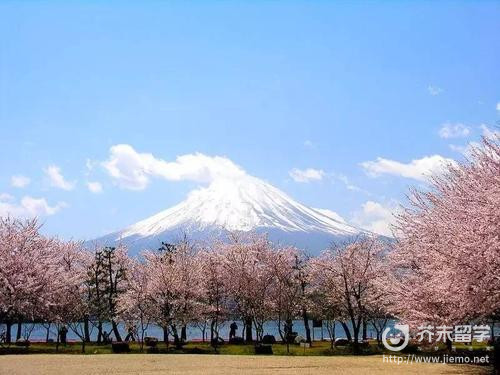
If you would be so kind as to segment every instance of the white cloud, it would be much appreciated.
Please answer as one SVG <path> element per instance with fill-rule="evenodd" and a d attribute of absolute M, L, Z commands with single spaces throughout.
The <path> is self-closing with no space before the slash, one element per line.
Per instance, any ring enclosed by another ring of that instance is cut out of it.
<path fill-rule="evenodd" d="M 290 177 L 296 182 L 305 183 L 307 183 L 314 180 L 319 181 L 317 180 L 322 180 L 325 174 L 323 170 L 314 169 L 312 168 L 308 168 L 303 170 L 295 168 L 289 172 Z"/>
<path fill-rule="evenodd" d="M 101 164 L 120 187 L 133 190 L 141 190 L 146 188 L 150 181 L 150 177 L 157 177 L 173 181 L 187 180 L 205 183 L 209 183 L 217 179 L 224 178 L 234 179 L 246 175 L 245 171 L 240 167 L 227 158 L 218 156 L 211 157 L 200 153 L 182 155 L 177 157 L 175 161 L 170 162 L 157 158 L 150 153 L 139 153 L 131 146 L 127 144 L 119 144 L 111 147 L 109 159 L 101 163 Z"/>
<path fill-rule="evenodd" d="M 500 101 L 498 102 L 497 102 L 496 106 L 496 110 L 499 111 L 500 111 Z"/>
<path fill-rule="evenodd" d="M 97 194 L 102 192 L 103 191 L 102 184 L 99 182 L 87 182 L 87 187 L 90 192 Z"/>
<path fill-rule="evenodd" d="M 95 168 L 95 167 L 99 165 L 99 162 L 91 159 L 87 158 L 85 164 L 85 170 L 84 172 L 85 176 L 89 176 L 91 173 Z"/>
<path fill-rule="evenodd" d="M 460 145 L 450 144 L 449 146 L 451 150 L 455 151 L 456 152 L 464 154 L 466 152 L 467 148 L 466 144 L 465 146 Z"/>
<path fill-rule="evenodd" d="M 337 179 L 338 180 L 343 183 L 345 187 L 349 190 L 354 191 L 358 191 L 362 192 L 367 193 L 366 191 L 355 185 L 351 183 L 350 179 L 345 175 L 341 174 L 332 174 L 333 178 Z"/>
<path fill-rule="evenodd" d="M 474 149 L 478 149 L 482 147 L 481 143 L 477 141 L 472 141 L 465 145 L 460 145 L 450 144 L 449 146 L 451 150 L 461 153 L 467 157 L 471 155 Z M 496 130 L 492 129 L 485 124 L 478 125 L 481 131 L 483 136 L 488 139 L 494 140 L 500 138 L 500 130 Z"/>
<path fill-rule="evenodd" d="M 11 195 L 7 193 L 0 193 L 0 201 L 10 201 L 14 200 L 14 197 Z"/>
<path fill-rule="evenodd" d="M 35 198 L 28 196 L 24 196 L 19 203 L 13 202 L 13 197 L 2 194 L 2 199 L 0 199 L 0 216 L 10 216 L 27 218 L 41 216 L 49 216 L 55 214 L 61 209 L 67 206 L 67 204 L 63 202 L 58 202 L 55 206 L 50 206 L 44 198 Z"/>
<path fill-rule="evenodd" d="M 440 94 L 444 91 L 443 89 L 437 86 L 431 85 L 429 85 L 427 89 L 428 89 L 429 94 L 433 96 L 436 96 Z"/>
<path fill-rule="evenodd" d="M 470 128 L 465 125 L 461 123 L 443 123 L 438 133 L 441 138 L 447 139 L 452 138 L 467 137 L 470 133 Z"/>
<path fill-rule="evenodd" d="M 311 149 L 315 147 L 314 143 L 310 140 L 305 140 L 304 143 L 304 147 Z"/>
<path fill-rule="evenodd" d="M 314 210 L 319 212 L 324 215 L 330 218 L 342 223 L 346 223 L 345 219 L 337 213 L 329 209 L 313 208 Z"/>
<path fill-rule="evenodd" d="M 391 226 L 396 222 L 394 214 L 398 209 L 395 201 L 387 205 L 372 201 L 367 201 L 361 205 L 361 210 L 355 212 L 352 218 L 352 223 L 364 229 L 382 235 L 389 236 L 393 235 Z"/>
<path fill-rule="evenodd" d="M 500 138 L 500 130 L 494 130 L 490 128 L 485 124 L 482 124 L 479 126 L 482 132 L 482 135 L 486 138 L 491 139 L 495 139 Z"/>
<path fill-rule="evenodd" d="M 91 159 L 87 158 L 86 161 L 86 167 L 87 171 L 91 171 L 94 167 L 95 161 L 94 163 Z"/>
<path fill-rule="evenodd" d="M 15 175 L 11 177 L 11 186 L 18 188 L 23 188 L 29 185 L 31 181 L 30 178 L 27 177 L 22 175 Z"/>
<path fill-rule="evenodd" d="M 44 171 L 48 178 L 51 186 L 65 190 L 72 190 L 75 186 L 75 182 L 67 181 L 61 173 L 61 171 L 59 167 L 55 165 L 50 165 L 52 166 L 47 167 Z"/>
<path fill-rule="evenodd" d="M 409 163 L 402 163 L 397 161 L 379 157 L 374 161 L 367 161 L 360 164 L 368 175 L 372 177 L 377 177 L 383 174 L 387 174 L 410 178 L 422 181 L 427 181 L 429 176 L 441 173 L 447 164 L 454 163 L 452 159 L 445 158 L 439 155 L 434 155 L 430 156 L 424 156 L 423 158 L 413 160 Z"/>
<path fill-rule="evenodd" d="M 464 145 L 460 145 L 450 144 L 449 146 L 451 150 L 461 153 L 466 156 L 470 156 L 473 150 L 482 147 L 480 142 L 476 141 L 472 141 Z M 481 131 L 483 137 L 491 140 L 500 139 L 500 128 L 494 129 L 490 128 L 487 124 L 480 124 L 478 127 Z"/>

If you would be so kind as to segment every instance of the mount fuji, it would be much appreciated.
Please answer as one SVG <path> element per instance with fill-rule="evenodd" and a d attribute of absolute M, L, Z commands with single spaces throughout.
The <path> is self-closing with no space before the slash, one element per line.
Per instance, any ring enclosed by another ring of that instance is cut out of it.
<path fill-rule="evenodd" d="M 245 175 L 235 179 L 223 178 L 216 179 L 207 187 L 192 191 L 183 202 L 123 229 L 95 240 L 98 244 L 111 245 L 120 242 L 126 244 L 133 254 L 145 248 L 158 248 L 162 241 L 171 242 L 184 234 L 193 239 L 202 239 L 213 235 L 218 236 L 233 231 L 266 233 L 272 241 L 296 246 L 315 254 L 324 249 L 335 239 L 352 236 L 362 233 L 369 233 L 347 223 L 344 219 L 333 211 L 308 207 L 296 201 L 283 192 L 264 181 L 252 176 Z"/>

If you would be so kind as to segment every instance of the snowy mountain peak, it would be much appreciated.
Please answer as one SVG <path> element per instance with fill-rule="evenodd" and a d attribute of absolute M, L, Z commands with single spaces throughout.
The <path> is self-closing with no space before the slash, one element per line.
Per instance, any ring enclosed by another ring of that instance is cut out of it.
<path fill-rule="evenodd" d="M 294 200 L 280 190 L 257 178 L 247 175 L 234 179 L 218 178 L 207 187 L 192 191 L 184 201 L 147 219 L 141 221 L 119 232 L 115 233 L 116 239 L 155 237 L 174 230 L 182 230 L 187 232 L 213 230 L 231 230 L 248 231 L 257 229 L 272 230 L 277 230 L 285 232 L 320 232 L 332 235 L 352 235 L 361 231 L 348 224 L 335 212 L 328 210 L 310 208 Z"/>

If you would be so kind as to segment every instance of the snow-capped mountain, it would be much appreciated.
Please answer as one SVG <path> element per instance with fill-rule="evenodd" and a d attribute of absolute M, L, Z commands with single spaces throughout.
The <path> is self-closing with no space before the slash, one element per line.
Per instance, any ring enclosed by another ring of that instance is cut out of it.
<path fill-rule="evenodd" d="M 272 240 L 303 247 L 315 252 L 326 247 L 336 237 L 350 236 L 360 233 L 360 229 L 350 225 L 340 216 L 331 210 L 310 208 L 294 200 L 283 192 L 271 185 L 255 177 L 246 175 L 237 179 L 217 179 L 207 187 L 192 191 L 183 202 L 119 231 L 97 240 L 102 243 L 124 242 L 134 251 L 149 247 L 154 248 L 158 247 L 162 241 L 169 241 L 183 233 L 196 239 L 210 233 L 221 233 L 225 231 L 249 231 L 266 232 Z"/>

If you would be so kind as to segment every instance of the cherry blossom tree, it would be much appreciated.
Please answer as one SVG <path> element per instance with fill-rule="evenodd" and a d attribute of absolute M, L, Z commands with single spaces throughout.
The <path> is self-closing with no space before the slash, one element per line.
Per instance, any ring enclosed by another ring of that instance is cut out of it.
<path fill-rule="evenodd" d="M 381 270 L 377 279 L 374 294 L 366 306 L 364 321 L 372 326 L 376 333 L 376 339 L 379 346 L 382 346 L 382 334 L 386 327 L 390 319 L 394 318 L 393 311 L 393 307 L 395 304 L 400 302 L 396 297 L 394 283 L 395 285 L 395 280 L 388 266 L 388 263 L 386 263 L 381 266 Z M 387 258 L 384 262 L 388 262 Z"/>
<path fill-rule="evenodd" d="M 297 259 L 302 256 L 299 250 L 293 247 L 274 248 L 267 258 L 267 267 L 273 279 L 271 284 L 270 293 L 270 303 L 272 310 L 272 317 L 277 323 L 279 334 L 283 342 L 287 343 L 287 351 L 289 351 L 290 335 L 292 331 L 293 324 L 293 320 L 302 313 L 303 306 L 305 305 L 302 284 L 301 270 L 297 266 Z"/>
<path fill-rule="evenodd" d="M 22 220 L 9 217 L 0 219 L 0 320 L 7 325 L 6 342 L 11 342 L 11 327 L 14 322 L 32 321 L 44 315 L 53 300 L 54 287 L 53 282 L 54 276 L 59 274 L 60 268 L 59 258 L 55 249 L 56 242 L 43 236 L 39 233 L 40 225 L 36 219 L 28 220 Z"/>
<path fill-rule="evenodd" d="M 126 283 L 125 292 L 119 297 L 119 308 L 121 320 L 125 321 L 127 326 L 131 327 L 138 323 L 140 335 L 139 339 L 141 351 L 143 350 L 144 340 L 145 333 L 153 319 L 151 301 L 148 295 L 149 289 L 149 281 L 147 266 L 137 260 L 131 260 L 129 267 L 128 276 Z"/>
<path fill-rule="evenodd" d="M 104 282 L 105 288 L 104 292 L 106 304 L 106 317 L 111 323 L 113 332 L 117 341 L 122 341 L 117 322 L 118 316 L 118 302 L 120 295 L 124 292 L 126 284 L 126 276 L 129 260 L 126 247 L 120 244 L 118 247 L 105 247 L 102 249 L 97 251 L 96 256 L 102 263 L 102 267 L 104 275 Z"/>
<path fill-rule="evenodd" d="M 203 251 L 198 254 L 198 260 L 201 264 L 202 278 L 202 296 L 203 306 L 195 320 L 199 325 L 206 324 L 202 327 L 206 327 L 207 320 L 210 325 L 210 340 L 216 351 L 219 340 L 219 330 L 221 326 L 228 318 L 230 313 L 229 298 L 226 287 L 227 283 L 225 279 L 224 266 L 224 254 L 221 250 L 223 247 L 219 241 L 211 241 L 209 245 Z"/>
<path fill-rule="evenodd" d="M 432 179 L 429 190 L 412 190 L 409 197 L 409 204 L 399 216 L 396 229 L 397 241 L 392 259 L 399 281 L 397 290 L 401 303 L 394 308 L 400 317 L 415 327 L 423 323 L 438 325 L 462 324 L 469 321 L 497 320 L 500 315 L 500 153 L 499 138 L 484 138 L 481 145 L 473 149 L 467 160 L 449 165 L 445 173 Z"/>
<path fill-rule="evenodd" d="M 107 320 L 108 314 L 107 284 L 109 279 L 105 267 L 104 257 L 99 244 L 95 243 L 93 246 L 92 258 L 87 261 L 87 276 L 85 281 L 89 302 L 90 309 L 89 314 L 89 322 L 93 325 L 97 327 L 97 343 L 101 343 L 103 339 L 103 323 Z"/>
<path fill-rule="evenodd" d="M 56 324 L 59 333 L 61 326 L 67 326 L 79 337 L 82 347 L 82 353 L 84 353 L 86 344 L 89 340 L 88 328 L 85 324 L 91 310 L 91 301 L 88 295 L 88 289 L 86 285 L 86 275 L 89 263 L 92 258 L 92 254 L 83 249 L 82 244 L 70 241 L 68 242 L 59 241 L 58 246 L 58 253 L 60 257 L 60 265 L 59 274 L 54 279 L 55 286 L 54 300 L 47 318 Z M 59 334 L 57 342 L 59 346 Z"/>
<path fill-rule="evenodd" d="M 312 273 L 316 279 L 315 283 L 326 299 L 326 304 L 332 304 L 332 317 L 339 316 L 347 318 L 352 328 L 352 336 L 349 332 L 346 324 L 342 322 L 347 336 L 352 338 L 355 350 L 359 349 L 359 337 L 363 322 L 368 319 L 370 308 L 379 305 L 387 296 L 387 284 L 384 253 L 386 247 L 381 241 L 372 237 L 362 236 L 345 242 L 334 244 L 318 258 L 311 261 Z"/>
<path fill-rule="evenodd" d="M 185 339 L 185 328 L 189 322 L 196 319 L 196 312 L 200 309 L 202 296 L 201 267 L 195 256 L 195 249 L 186 237 L 174 245 L 164 244 L 160 250 L 153 252 L 149 251 L 144 253 L 149 280 L 148 285 L 148 297 L 153 307 L 155 320 L 164 330 L 164 341 L 168 344 L 168 332 L 172 332 L 176 346 L 181 346 L 181 338 Z M 181 327 L 181 337 L 177 331 Z"/>
<path fill-rule="evenodd" d="M 304 256 L 295 256 L 295 264 L 294 268 L 296 271 L 297 279 L 299 283 L 301 292 L 301 316 L 304 324 L 306 336 L 306 341 L 310 344 L 312 344 L 310 328 L 309 321 L 308 305 L 310 300 L 310 295 L 311 291 L 310 286 L 310 277 L 311 279 L 309 263 L 310 259 Z"/>
<path fill-rule="evenodd" d="M 245 338 L 247 342 L 253 342 L 252 326 L 254 324 L 258 342 L 262 340 L 264 323 L 270 319 L 272 309 L 270 297 L 273 277 L 268 266 L 272 248 L 266 237 L 262 236 L 252 235 L 245 237 L 233 234 L 230 243 L 225 244 L 223 248 L 224 256 L 224 272 L 227 291 L 235 307 L 235 311 L 241 318 L 245 325 Z"/>
<path fill-rule="evenodd" d="M 329 335 L 331 349 L 333 349 L 336 337 L 335 332 L 337 322 L 343 322 L 348 318 L 342 308 L 342 294 L 340 294 L 341 289 L 330 285 L 331 282 L 335 281 L 330 274 L 324 272 L 324 264 L 311 259 L 309 263 L 310 285 L 310 292 L 308 296 L 309 309 L 314 316 L 324 321 Z M 347 331 L 348 337 L 350 337 L 350 332 Z"/>

